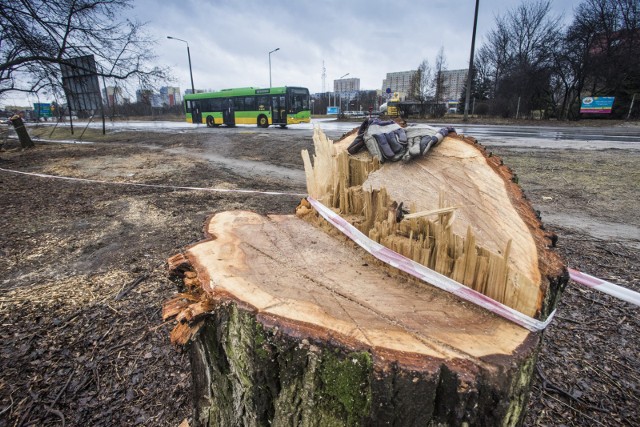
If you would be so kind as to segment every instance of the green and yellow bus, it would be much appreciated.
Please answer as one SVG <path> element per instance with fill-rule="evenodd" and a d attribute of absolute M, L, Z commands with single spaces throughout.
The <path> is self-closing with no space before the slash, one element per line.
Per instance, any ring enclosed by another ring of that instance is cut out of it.
<path fill-rule="evenodd" d="M 263 89 L 259 88 L 248 87 L 246 88 L 224 89 L 216 92 L 189 94 L 184 97 L 186 120 L 191 123 L 203 123 L 210 127 L 216 127 L 223 124 L 232 127 L 238 124 L 253 124 L 265 128 L 271 125 L 279 125 L 283 128 L 289 124 L 310 123 L 310 100 L 308 88 L 298 87 L 276 87 Z"/>

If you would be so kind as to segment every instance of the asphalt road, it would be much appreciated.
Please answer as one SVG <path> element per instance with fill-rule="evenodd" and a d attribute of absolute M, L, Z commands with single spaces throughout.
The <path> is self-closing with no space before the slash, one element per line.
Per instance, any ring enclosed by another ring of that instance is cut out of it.
<path fill-rule="evenodd" d="M 559 149 L 625 149 L 640 150 L 640 126 L 593 127 L 563 126 L 537 126 L 473 125 L 454 123 L 431 124 L 436 128 L 446 125 L 455 127 L 458 132 L 472 136 L 487 146 L 494 145 L 508 147 Z M 341 122 L 334 119 L 314 119 L 308 124 L 290 125 L 286 130 L 276 126 L 265 129 L 250 125 L 240 125 L 234 128 L 208 128 L 204 125 L 195 125 L 185 122 L 163 121 L 128 121 L 106 122 L 106 131 L 127 131 L 141 130 L 163 132 L 258 132 L 262 133 L 299 132 L 307 135 L 312 132 L 315 125 L 319 125 L 328 136 L 335 139 L 358 126 L 358 122 Z M 102 128 L 102 122 L 93 122 L 88 125 L 93 128 Z M 75 128 L 86 127 L 86 122 L 74 122 Z M 69 126 L 68 122 L 57 126 Z"/>

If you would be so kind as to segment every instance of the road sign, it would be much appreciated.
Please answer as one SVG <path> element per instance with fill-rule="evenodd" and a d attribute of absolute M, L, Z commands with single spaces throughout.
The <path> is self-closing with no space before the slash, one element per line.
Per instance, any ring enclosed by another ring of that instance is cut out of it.
<path fill-rule="evenodd" d="M 34 114 L 38 117 L 52 117 L 52 113 L 51 104 L 49 103 L 35 103 L 33 104 L 34 108 Z"/>

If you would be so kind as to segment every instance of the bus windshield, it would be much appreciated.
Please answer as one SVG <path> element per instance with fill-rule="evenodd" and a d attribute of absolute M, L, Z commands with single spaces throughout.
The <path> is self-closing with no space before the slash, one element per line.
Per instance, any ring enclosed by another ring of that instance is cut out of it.
<path fill-rule="evenodd" d="M 290 91 L 290 100 L 291 112 L 298 113 L 305 110 L 309 110 L 309 93 L 307 89 L 301 88 L 292 88 Z"/>

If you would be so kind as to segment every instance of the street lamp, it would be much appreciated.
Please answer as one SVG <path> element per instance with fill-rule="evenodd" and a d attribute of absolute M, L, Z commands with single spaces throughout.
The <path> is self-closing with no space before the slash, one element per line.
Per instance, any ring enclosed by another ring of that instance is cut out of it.
<path fill-rule="evenodd" d="M 342 102 L 342 90 L 340 93 L 340 103 L 339 108 L 340 106 L 340 112 L 342 112 L 341 106 Z M 347 73 L 345 74 L 338 79 L 336 80 L 340 80 L 345 77 L 349 75 L 351 73 Z"/>
<path fill-rule="evenodd" d="M 279 50 L 280 50 L 280 48 L 276 48 L 268 53 L 269 57 L 269 72 L 270 88 L 272 87 L 271 70 L 271 54 Z"/>
<path fill-rule="evenodd" d="M 188 41 L 177 38 L 171 36 L 167 36 L 168 39 L 177 40 L 186 43 L 189 63 L 190 77 L 191 80 L 192 94 L 195 94 L 195 91 L 193 79 L 192 68 L 190 54 L 189 46 Z"/>
<path fill-rule="evenodd" d="M 476 0 L 475 7 L 474 21 L 471 47 L 469 65 L 467 80 L 467 84 L 466 91 L 464 113 L 463 120 L 465 123 L 468 119 L 469 104 L 471 92 L 471 88 L 473 81 L 473 74 L 474 54 L 476 33 L 478 12 L 479 4 L 479 0 Z"/>

